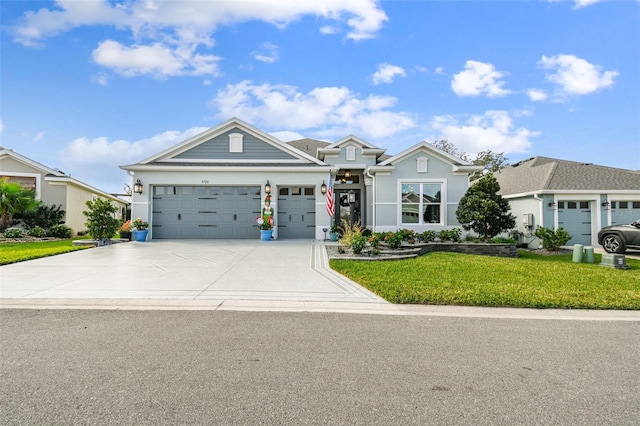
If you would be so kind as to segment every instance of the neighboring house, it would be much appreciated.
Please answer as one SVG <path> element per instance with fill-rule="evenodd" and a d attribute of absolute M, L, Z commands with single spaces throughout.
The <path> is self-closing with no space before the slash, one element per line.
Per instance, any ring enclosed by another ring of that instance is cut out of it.
<path fill-rule="evenodd" d="M 234 118 L 138 163 L 119 166 L 133 175 L 132 217 L 139 217 L 151 223 L 151 238 L 258 238 L 259 233 L 255 220 L 260 214 L 267 192 L 271 192 L 275 216 L 274 237 L 324 239 L 331 225 L 345 219 L 359 223 L 375 231 L 395 231 L 401 228 L 413 229 L 419 232 L 430 229 L 439 230 L 459 226 L 455 214 L 459 200 L 469 187 L 469 175 L 480 168 L 446 153 L 424 141 L 395 156 L 384 155 L 385 151 L 354 136 L 349 136 L 331 144 L 311 139 L 306 139 L 285 143 L 254 127 Z M 327 212 L 327 190 L 330 185 L 335 195 L 335 214 L 330 217 Z"/>
<path fill-rule="evenodd" d="M 117 217 L 121 218 L 125 216 L 128 203 L 124 200 L 83 183 L 66 175 L 59 170 L 50 168 L 6 148 L 0 147 L 0 178 L 5 178 L 12 182 L 18 182 L 26 188 L 35 190 L 37 200 L 41 200 L 47 206 L 60 206 L 65 212 L 64 221 L 75 233 L 86 230 L 86 217 L 81 213 L 88 208 L 85 203 L 98 197 L 110 200 L 118 207 Z"/>
<path fill-rule="evenodd" d="M 640 218 L 640 172 L 543 157 L 534 157 L 515 164 L 507 166 L 495 175 L 501 187 L 500 193 L 509 201 L 513 213 L 517 218 L 517 229 L 524 234 L 524 243 L 540 244 L 532 234 L 538 226 L 556 229 L 561 227 L 568 231 L 573 237 L 567 244 L 597 245 L 597 232 L 605 225 L 629 223 Z"/>

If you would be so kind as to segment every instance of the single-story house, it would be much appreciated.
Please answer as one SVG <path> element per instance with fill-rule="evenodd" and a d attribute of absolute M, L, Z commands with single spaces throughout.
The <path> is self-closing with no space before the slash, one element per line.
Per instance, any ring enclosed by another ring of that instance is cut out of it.
<path fill-rule="evenodd" d="M 556 229 L 562 227 L 571 234 L 572 238 L 567 244 L 597 245 L 597 233 L 604 226 L 629 223 L 640 218 L 640 172 L 596 165 L 537 156 L 505 167 L 495 175 L 501 187 L 500 194 L 509 201 L 512 211 L 517 217 L 517 226 L 524 238 L 524 243 L 540 244 L 533 234 L 538 226 Z"/>
<path fill-rule="evenodd" d="M 11 182 L 16 182 L 22 184 L 24 188 L 36 190 L 36 200 L 40 200 L 47 206 L 60 206 L 65 212 L 64 223 L 75 232 L 86 231 L 86 217 L 81 213 L 87 209 L 86 202 L 100 197 L 111 201 L 118 207 L 117 218 L 124 218 L 129 204 L 126 200 L 100 190 L 68 176 L 61 171 L 46 166 L 28 158 L 10 149 L 0 147 L 0 179 L 4 178 Z"/>
<path fill-rule="evenodd" d="M 455 213 L 459 201 L 468 188 L 470 174 L 480 169 L 425 142 L 421 142 L 394 156 L 385 155 L 385 151 L 353 135 L 332 143 L 306 139 L 286 143 L 238 119 L 233 118 L 210 129 L 135 164 L 119 166 L 133 175 L 132 217 L 139 217 L 151 223 L 150 238 L 259 238 L 257 219 L 261 213 L 266 197 L 270 193 L 275 219 L 274 238 L 299 238 L 324 239 L 331 225 L 346 219 L 378 232 L 406 228 L 420 232 L 430 229 L 437 230 L 459 227 Z M 327 196 L 333 192 L 335 199 L 333 214 L 328 213 Z"/>

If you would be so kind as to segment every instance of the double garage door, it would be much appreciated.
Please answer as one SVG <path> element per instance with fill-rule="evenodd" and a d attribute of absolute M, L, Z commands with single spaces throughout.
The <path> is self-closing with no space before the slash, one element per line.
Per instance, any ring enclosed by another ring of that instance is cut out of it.
<path fill-rule="evenodd" d="M 232 239 L 245 238 L 256 238 L 259 234 L 255 218 L 260 215 L 261 205 L 261 187 L 254 186 L 155 186 L 153 197 L 153 224 L 152 230 L 154 239 L 195 239 L 228 238 Z"/>
<path fill-rule="evenodd" d="M 260 238 L 256 218 L 261 215 L 261 186 L 155 186 L 153 193 L 153 211 L 152 230 L 154 239 L 249 239 Z M 315 238 L 315 198 L 313 194 L 314 188 L 294 188 L 284 187 L 278 189 L 278 197 L 276 226 L 278 227 L 278 238 Z"/>

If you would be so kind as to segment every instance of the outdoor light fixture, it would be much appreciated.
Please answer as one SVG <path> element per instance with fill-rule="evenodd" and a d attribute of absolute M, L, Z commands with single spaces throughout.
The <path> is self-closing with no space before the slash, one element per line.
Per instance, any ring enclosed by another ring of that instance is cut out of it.
<path fill-rule="evenodd" d="M 141 179 L 137 179 L 134 185 L 133 189 L 135 193 L 142 194 L 143 192 L 143 187 L 144 189 L 142 182 L 139 180 Z"/>
<path fill-rule="evenodd" d="M 553 209 L 554 208 L 556 207 L 556 203 L 552 201 L 553 202 L 549 202 L 548 205 L 549 207 Z"/>
<path fill-rule="evenodd" d="M 356 199 L 355 192 L 352 190 L 348 192 L 348 202 L 351 204 L 356 202 Z"/>
<path fill-rule="evenodd" d="M 344 177 L 346 178 L 350 178 L 351 176 L 351 171 L 349 170 L 345 170 Z"/>
<path fill-rule="evenodd" d="M 609 209 L 610 203 L 606 200 L 601 204 L 604 209 L 607 210 Z"/>
<path fill-rule="evenodd" d="M 271 186 L 269 182 L 269 180 L 267 180 L 267 182 L 265 186 L 265 192 L 266 194 L 270 194 L 271 192 Z"/>
<path fill-rule="evenodd" d="M 327 193 L 327 186 L 324 181 L 323 179 L 323 182 L 320 188 L 321 192 L 323 195 Z"/>

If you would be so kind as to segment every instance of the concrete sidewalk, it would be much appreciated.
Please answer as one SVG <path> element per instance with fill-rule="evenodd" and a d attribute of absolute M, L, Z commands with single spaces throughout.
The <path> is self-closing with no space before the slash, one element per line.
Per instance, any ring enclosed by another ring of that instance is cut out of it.
<path fill-rule="evenodd" d="M 416 315 L 488 318 L 617 321 L 640 321 L 640 311 L 612 311 L 494 308 L 454 306 L 396 305 L 388 302 L 329 268 L 324 242 L 304 240 L 261 241 L 257 240 L 164 240 L 139 243 L 133 242 L 95 248 L 8 265 L 0 266 L 0 308 L 171 310 L 218 310 L 357 313 L 391 315 Z"/>
<path fill-rule="evenodd" d="M 212 301 L 217 300 L 246 300 L 315 302 L 388 303 L 374 294 L 330 269 L 323 243 L 309 240 L 263 241 L 257 240 L 170 240 L 127 243 L 89 249 L 0 267 L 0 299 L 124 299 Z"/>

